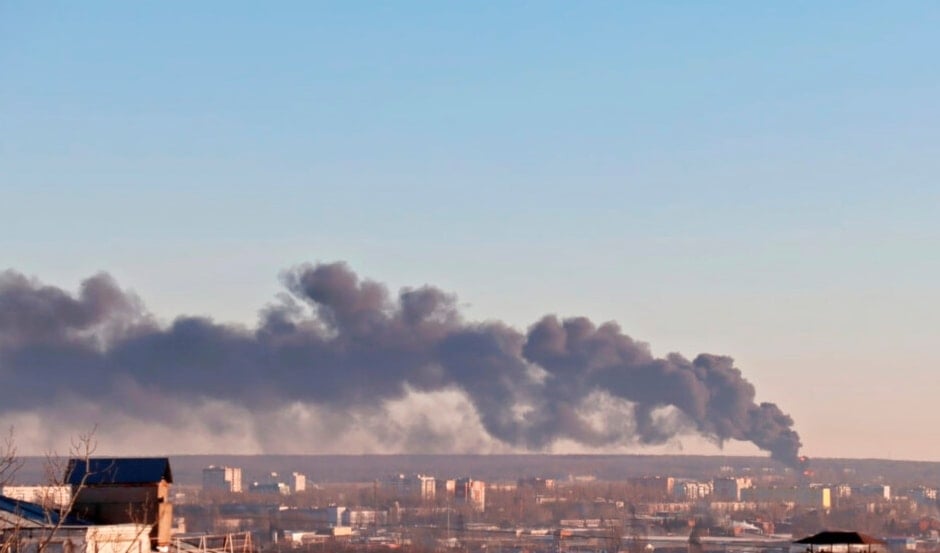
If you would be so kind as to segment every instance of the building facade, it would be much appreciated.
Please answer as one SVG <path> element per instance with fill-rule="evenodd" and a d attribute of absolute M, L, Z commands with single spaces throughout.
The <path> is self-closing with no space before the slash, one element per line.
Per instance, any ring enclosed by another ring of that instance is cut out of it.
<path fill-rule="evenodd" d="M 485 496 L 486 486 L 484 481 L 467 478 L 460 478 L 455 481 L 454 497 L 456 505 L 469 505 L 475 510 L 481 512 L 485 511 Z"/>
<path fill-rule="evenodd" d="M 713 479 L 712 484 L 712 500 L 722 502 L 737 502 L 742 500 L 742 490 L 752 487 L 752 481 L 750 478 L 738 477 L 722 477 Z"/>
<path fill-rule="evenodd" d="M 243 492 L 242 483 L 242 469 L 235 467 L 217 466 L 213 465 L 203 469 L 202 477 L 202 487 L 204 491 L 220 491 L 238 493 Z"/>
<path fill-rule="evenodd" d="M 150 538 L 153 548 L 163 551 L 168 550 L 173 519 L 169 491 L 173 479 L 168 458 L 91 458 L 87 459 L 71 459 L 66 470 L 65 481 L 72 487 L 73 501 L 72 514 L 83 520 L 91 521 L 101 525 L 125 524 L 144 525 L 151 529 Z"/>
<path fill-rule="evenodd" d="M 306 475 L 296 472 L 292 472 L 292 488 L 294 493 L 302 492 L 306 490 Z"/>
<path fill-rule="evenodd" d="M 385 481 L 385 485 L 396 497 L 403 498 L 416 498 L 424 502 L 435 500 L 437 490 L 435 477 L 418 474 L 411 475 L 399 474 L 389 476 Z"/>
<path fill-rule="evenodd" d="M 827 509 L 831 508 L 831 490 L 827 487 L 817 487 L 789 487 L 749 488 L 742 490 L 742 500 L 760 504 L 773 503 L 790 503 L 797 506 Z"/>

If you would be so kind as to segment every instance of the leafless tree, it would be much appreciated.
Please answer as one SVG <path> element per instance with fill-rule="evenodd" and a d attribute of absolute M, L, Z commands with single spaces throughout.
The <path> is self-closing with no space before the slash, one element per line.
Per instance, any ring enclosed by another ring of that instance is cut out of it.
<path fill-rule="evenodd" d="M 17 449 L 15 439 L 14 428 L 10 427 L 7 433 L 0 441 L 0 486 L 8 484 L 12 481 L 16 473 L 24 462 L 17 455 Z"/>
<path fill-rule="evenodd" d="M 79 494 L 93 473 L 86 470 L 79 482 L 70 484 L 68 480 L 67 468 L 68 459 L 78 459 L 87 463 L 97 449 L 96 428 L 72 438 L 68 456 L 64 458 L 54 453 L 47 453 L 44 466 L 45 482 L 39 502 L 44 508 L 44 523 L 37 528 L 28 528 L 24 525 L 22 517 L 14 516 L 10 518 L 10 526 L 0 530 L 0 553 L 13 553 L 22 549 L 27 538 L 31 543 L 29 550 L 33 553 L 44 553 L 55 543 L 61 539 Z M 22 459 L 18 457 L 12 428 L 0 445 L 0 484 L 10 482 L 17 469 L 22 465 Z M 137 535 L 131 537 L 124 553 L 129 553 L 133 546 L 147 530 L 146 524 L 136 523 Z M 59 490 L 71 485 L 71 492 L 65 502 L 57 501 Z M 71 551 L 71 542 L 67 537 L 61 546 L 65 553 Z"/>

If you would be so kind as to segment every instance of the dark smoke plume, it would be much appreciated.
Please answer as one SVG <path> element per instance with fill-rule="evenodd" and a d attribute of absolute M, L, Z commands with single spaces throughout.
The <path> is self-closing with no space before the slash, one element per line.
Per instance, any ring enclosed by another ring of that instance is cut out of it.
<path fill-rule="evenodd" d="M 246 329 L 196 317 L 179 317 L 166 327 L 157 325 L 138 300 L 103 273 L 86 279 L 77 296 L 9 271 L 0 276 L 0 414 L 70 398 L 83 398 L 103 407 L 106 412 L 157 420 L 168 418 L 165 402 L 147 398 L 170 398 L 181 403 L 220 400 L 261 413 L 293 401 L 341 410 L 370 409 L 413 392 L 460 390 L 472 404 L 484 429 L 491 437 L 515 448 L 542 450 L 561 439 L 592 447 L 662 443 L 682 432 L 694 431 L 720 445 L 729 439 L 749 441 L 784 463 L 795 466 L 800 443 L 791 418 L 772 403 L 755 403 L 755 390 L 728 357 L 702 353 L 690 361 L 677 353 L 656 359 L 646 344 L 632 340 L 614 323 L 595 324 L 585 318 L 544 317 L 523 333 L 498 322 L 465 322 L 457 308 L 455 297 L 430 286 L 404 290 L 393 297 L 381 283 L 361 279 L 343 263 L 298 266 L 282 275 L 287 292 L 276 303 L 263 310 L 257 328 Z M 436 437 L 419 429 L 410 438 L 413 447 Z"/>

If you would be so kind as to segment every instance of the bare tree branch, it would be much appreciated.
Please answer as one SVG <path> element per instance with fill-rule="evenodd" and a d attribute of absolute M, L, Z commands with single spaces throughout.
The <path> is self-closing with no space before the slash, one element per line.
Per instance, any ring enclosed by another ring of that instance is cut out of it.
<path fill-rule="evenodd" d="M 0 486 L 6 485 L 12 482 L 16 472 L 23 466 L 23 460 L 17 456 L 17 451 L 14 428 L 11 426 L 6 434 L 0 441 Z"/>

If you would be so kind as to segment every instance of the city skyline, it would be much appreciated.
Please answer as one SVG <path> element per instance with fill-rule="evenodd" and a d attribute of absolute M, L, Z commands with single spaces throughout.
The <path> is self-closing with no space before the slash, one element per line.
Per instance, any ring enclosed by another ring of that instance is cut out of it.
<path fill-rule="evenodd" d="M 731 356 L 761 402 L 773 402 L 792 417 L 807 456 L 940 460 L 940 449 L 924 430 L 940 420 L 929 408 L 935 400 L 940 263 L 940 188 L 936 184 L 940 79 L 932 66 L 940 10 L 931 4 L 790 5 L 611 3 L 354 4 L 288 3 L 276 9 L 229 3 L 129 5 L 109 1 L 78 6 L 4 2 L 0 15 L 0 249 L 4 268 L 75 296 L 82 280 L 103 271 L 139 299 L 159 329 L 183 315 L 252 330 L 284 291 L 280 276 L 308 263 L 345 261 L 358 275 L 384 283 L 393 298 L 401 288 L 430 285 L 455 296 L 461 317 L 470 322 L 501 321 L 520 335 L 547 315 L 616 322 L 624 334 L 649 345 L 652 356 L 714 354 Z M 160 414 L 160 401 L 133 381 L 116 382 L 157 424 L 64 394 L 0 415 L 29 453 L 67 447 L 67 436 L 97 423 L 102 447 L 117 454 L 164 441 L 188 450 L 150 452 L 266 452 L 258 424 L 309 424 L 312 437 L 330 435 L 330 413 L 289 402 L 279 414 L 255 422 L 244 406 L 196 401 L 174 416 Z M 440 423 L 448 429 L 468 428 L 479 438 L 471 404 L 450 389 L 393 401 L 387 408 L 401 428 L 450 410 Z M 675 442 L 631 451 L 721 453 L 703 439 L 685 435 Z M 366 441 L 381 420 L 363 413 L 357 440 Z M 191 436 L 172 440 L 174 424 L 195 419 Z M 497 452 L 517 450 L 478 440 L 463 447 Z M 757 455 L 755 447 L 732 441 L 726 451 Z M 550 451 L 594 451 L 563 440 Z M 59 420 L 56 406 L 72 401 L 71 419 Z M 5 338 L 19 331 L 15 320 L 0 321 Z M 10 383 L 12 364 L 0 356 L 0 375 Z"/>

